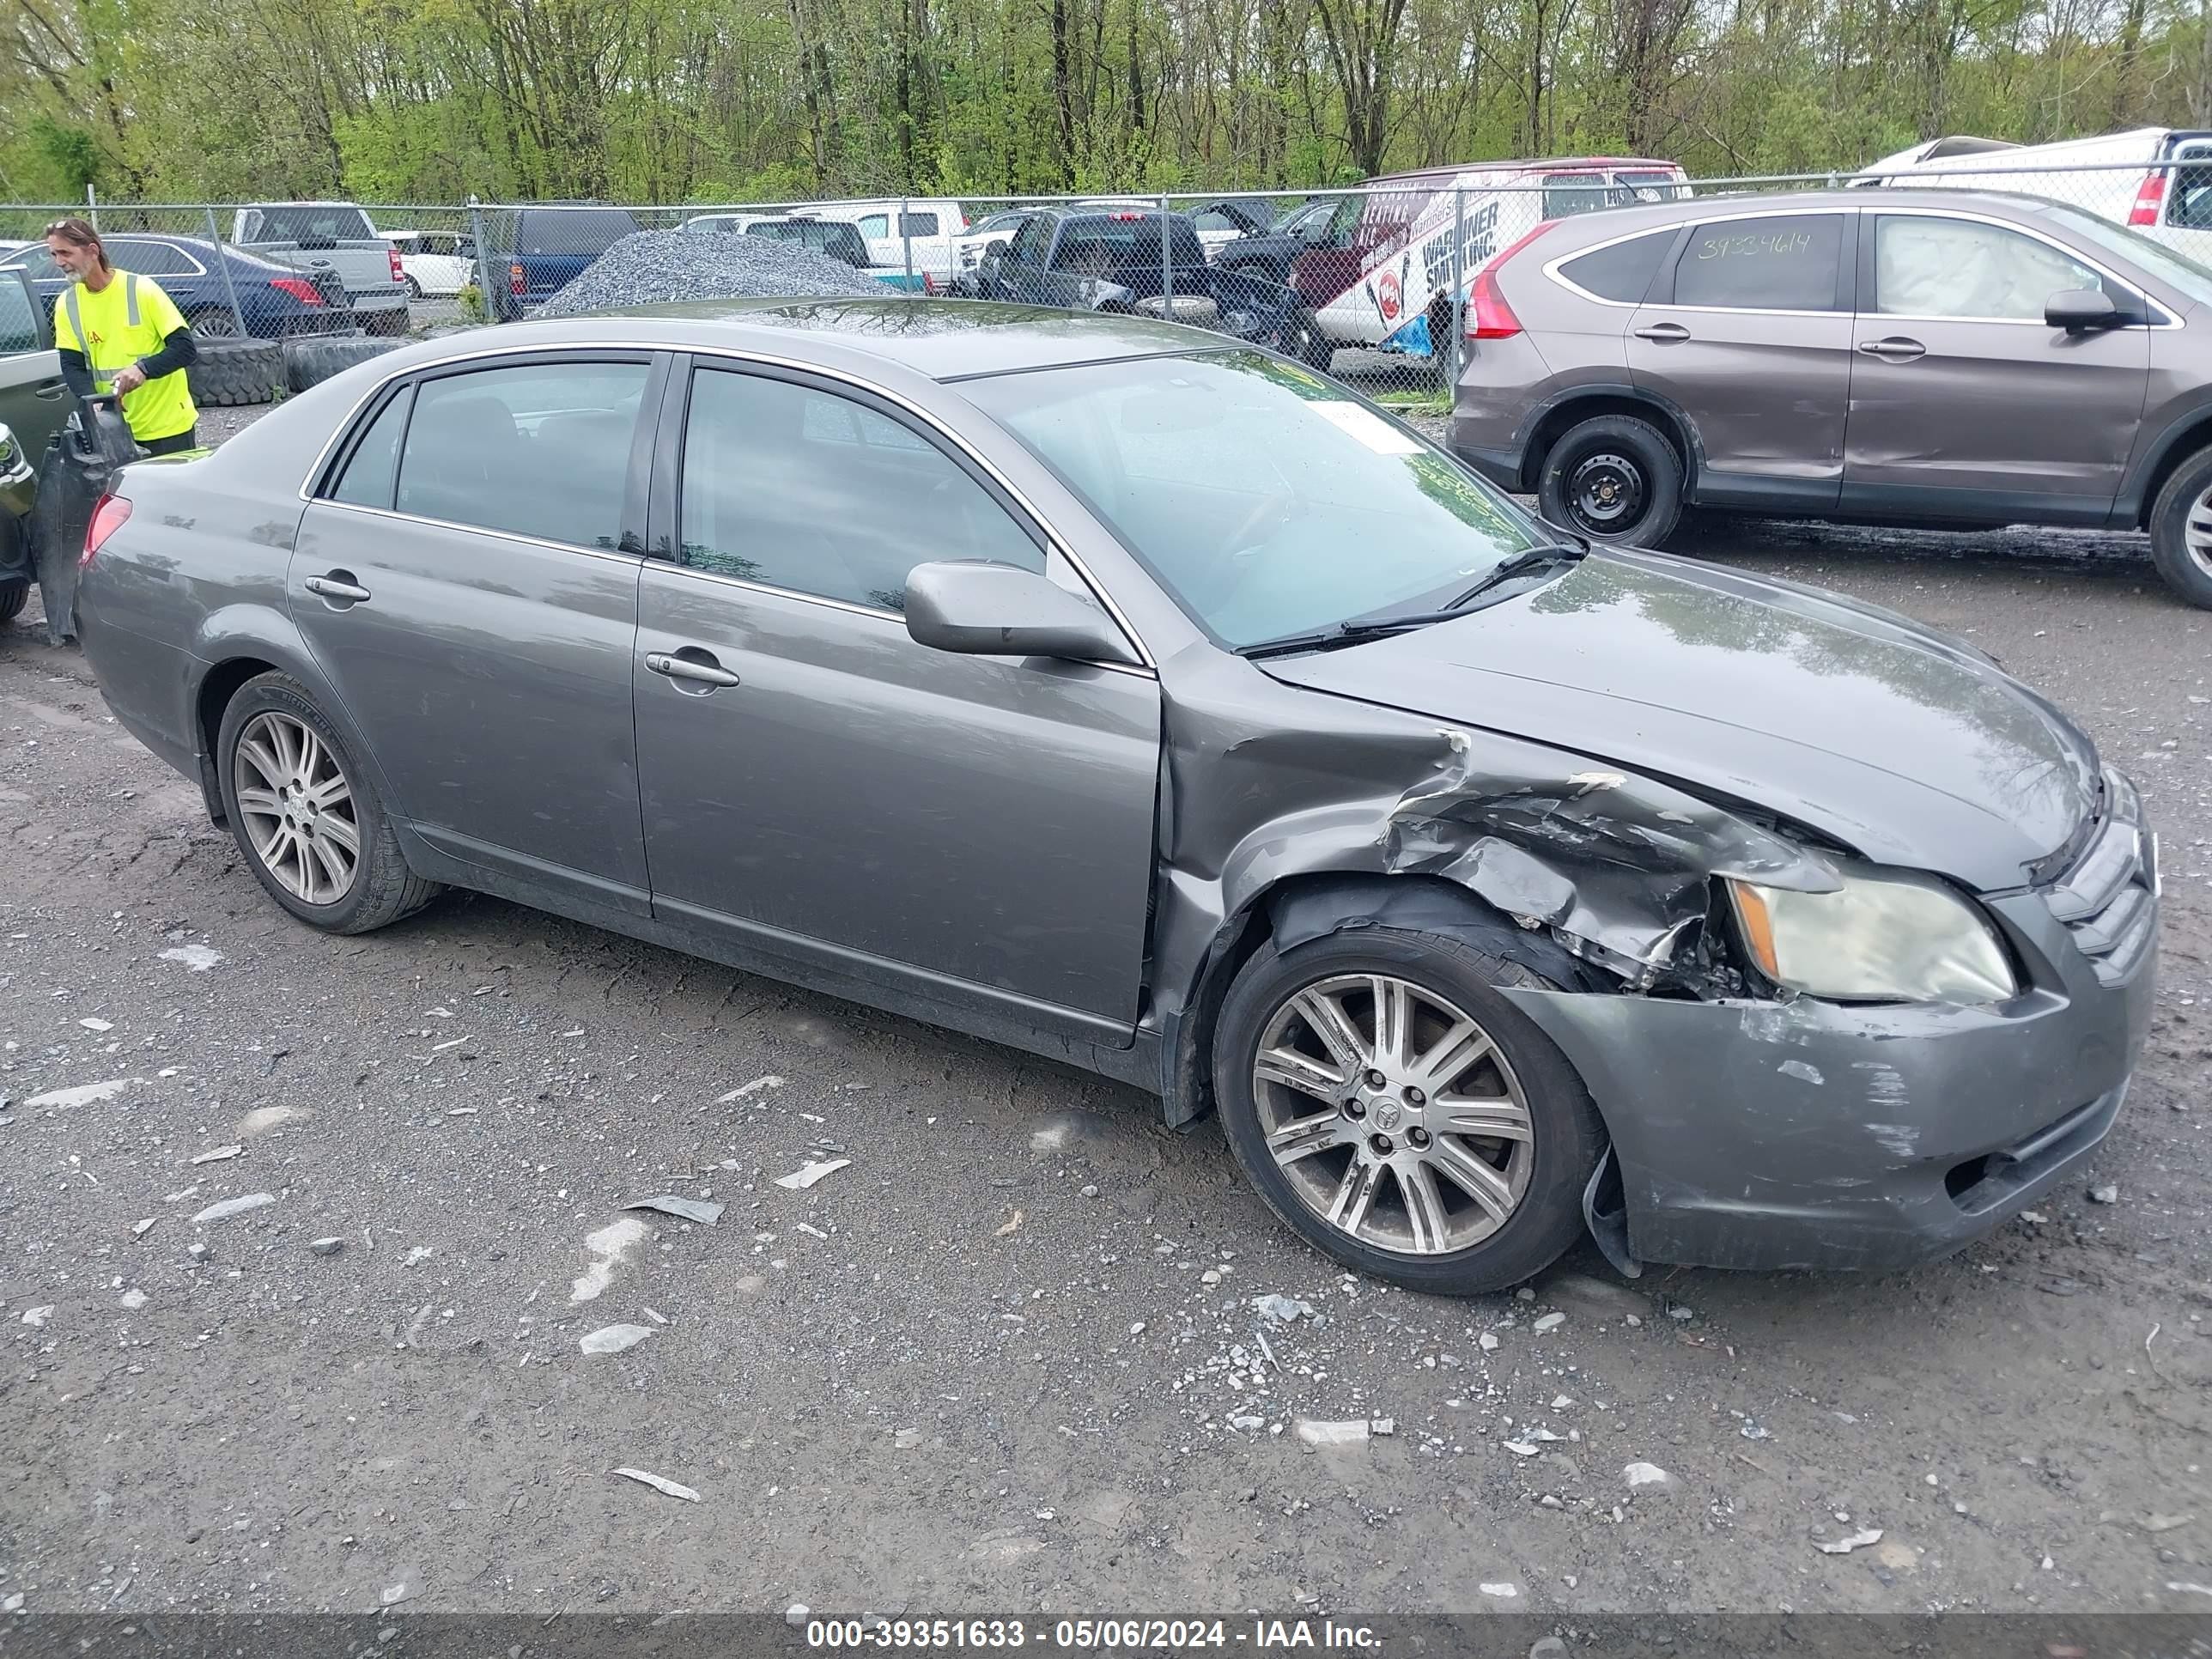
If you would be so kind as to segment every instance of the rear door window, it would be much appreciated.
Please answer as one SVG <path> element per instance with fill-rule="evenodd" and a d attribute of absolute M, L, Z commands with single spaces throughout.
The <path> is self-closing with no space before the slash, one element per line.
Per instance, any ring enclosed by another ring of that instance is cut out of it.
<path fill-rule="evenodd" d="M 154 276 L 198 274 L 201 268 L 198 262 L 176 246 L 164 242 L 118 238 L 106 243 L 112 263 L 119 269 Z"/>
<path fill-rule="evenodd" d="M 2178 227 L 2198 230 L 2212 230 L 2212 164 L 2173 168 L 2166 192 L 2166 223 Z M 2212 163 L 2212 143 L 2197 141 L 2179 144 L 2175 152 L 2175 159 Z"/>
<path fill-rule="evenodd" d="M 260 226 L 255 240 L 270 241 L 375 240 L 375 234 L 365 212 L 359 208 L 342 205 L 285 204 L 260 209 Z"/>
<path fill-rule="evenodd" d="M 1648 293 L 1662 260 L 1677 237 L 1678 230 L 1670 228 L 1592 251 L 1564 262 L 1558 273 L 1563 279 L 1601 299 L 1627 304 L 1639 304 Z"/>
<path fill-rule="evenodd" d="M 939 222 L 938 215 L 933 212 L 908 212 L 900 216 L 900 234 L 904 236 L 933 237 L 939 234 Z"/>
<path fill-rule="evenodd" d="M 1839 214 L 1779 216 L 1713 222 L 1695 226 L 1674 268 L 1674 304 L 1699 308 L 1801 311 L 1836 310 L 1844 221 Z"/>
<path fill-rule="evenodd" d="M 879 213 L 865 216 L 858 220 L 857 227 L 862 236 L 877 239 L 885 238 L 890 233 L 890 215 Z"/>
<path fill-rule="evenodd" d="M 404 388 L 388 400 L 356 447 L 330 495 L 331 500 L 353 505 L 389 510 L 393 503 L 401 440 L 413 395 L 412 388 Z"/>
<path fill-rule="evenodd" d="M 426 518 L 589 548 L 613 550 L 619 546 L 632 437 L 648 370 L 645 363 L 578 362 L 520 365 L 441 377 L 420 386 L 398 472 L 397 510 Z"/>
<path fill-rule="evenodd" d="M 1042 263 L 1051 228 L 1050 222 L 1042 216 L 1035 216 L 1025 221 L 1014 236 L 1007 249 L 1007 257 L 1024 264 L 1039 264 Z"/>

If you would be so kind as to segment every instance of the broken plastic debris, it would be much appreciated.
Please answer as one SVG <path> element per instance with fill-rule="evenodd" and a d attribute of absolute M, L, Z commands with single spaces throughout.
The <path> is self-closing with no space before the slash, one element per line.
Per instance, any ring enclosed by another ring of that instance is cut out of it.
<path fill-rule="evenodd" d="M 787 1079 L 779 1075 L 770 1074 L 758 1078 L 730 1091 L 717 1099 L 716 1104 L 727 1104 L 747 1097 L 759 1091 L 777 1090 L 786 1085 Z"/>
<path fill-rule="evenodd" d="M 726 1206 L 717 1202 L 691 1199 L 676 1195 L 662 1195 L 627 1204 L 622 1208 L 630 1211 L 644 1210 L 659 1211 L 702 1224 L 712 1226 L 717 1223 Z"/>
<path fill-rule="evenodd" d="M 241 1145 L 233 1144 L 211 1149 L 192 1158 L 190 1161 L 193 1165 L 198 1165 L 231 1159 L 241 1155 L 244 1149 Z"/>
<path fill-rule="evenodd" d="M 829 1235 L 808 1224 L 802 1222 L 796 1224 L 796 1230 L 805 1233 L 818 1240 L 828 1241 Z"/>
<path fill-rule="evenodd" d="M 921 1438 L 921 1430 L 912 1428 L 897 1430 L 894 1436 L 894 1445 L 896 1449 L 910 1449 L 919 1445 Z"/>
<path fill-rule="evenodd" d="M 1478 1585 L 1481 1594 L 1498 1599 L 1516 1599 L 1520 1594 L 1517 1586 L 1510 1583 L 1482 1583 Z"/>
<path fill-rule="evenodd" d="M 182 963 L 196 973 L 210 970 L 224 959 L 222 954 L 204 945 L 185 945 L 159 952 L 159 959 Z"/>
<path fill-rule="evenodd" d="M 1637 1462 L 1627 1464 L 1623 1470 L 1623 1479 L 1632 1492 L 1648 1490 L 1668 1492 L 1674 1491 L 1680 1485 L 1678 1479 L 1660 1467 L 1647 1462 Z"/>
<path fill-rule="evenodd" d="M 142 1289 L 133 1288 L 125 1291 L 119 1298 L 119 1305 L 126 1310 L 135 1311 L 143 1308 L 148 1299 L 146 1292 Z"/>
<path fill-rule="evenodd" d="M 420 1567 L 404 1566 L 395 1571 L 390 1582 L 382 1588 L 380 1594 L 380 1605 L 388 1607 L 404 1601 L 416 1598 L 424 1592 L 424 1574 Z"/>
<path fill-rule="evenodd" d="M 1834 1541 L 1814 1540 L 1814 1547 L 1821 1552 L 1832 1554 L 1848 1554 L 1856 1548 L 1879 1544 L 1884 1535 L 1881 1529 L 1868 1528 Z"/>
<path fill-rule="evenodd" d="M 644 1222 L 624 1218 L 588 1235 L 584 1246 L 592 1260 L 586 1273 L 573 1281 L 571 1302 L 579 1303 L 597 1298 L 610 1285 L 615 1267 L 625 1261 L 628 1252 L 646 1237 L 648 1231 Z"/>
<path fill-rule="evenodd" d="M 1310 1303 L 1275 1293 L 1269 1293 L 1253 1298 L 1252 1304 L 1264 1319 L 1278 1324 L 1290 1324 L 1303 1317 L 1316 1317 L 1317 1310 Z"/>
<path fill-rule="evenodd" d="M 1012 1212 L 1008 1220 L 994 1231 L 994 1237 L 1002 1238 L 1011 1236 L 1020 1229 L 1024 1224 L 1024 1212 L 1018 1208 Z"/>
<path fill-rule="evenodd" d="M 647 1471 L 620 1467 L 611 1472 L 615 1474 L 648 1486 L 667 1495 L 693 1503 L 701 1502 L 701 1495 L 694 1489 Z"/>
<path fill-rule="evenodd" d="M 113 1030 L 112 1022 L 94 1018 L 88 1018 L 79 1020 L 79 1024 L 85 1029 L 96 1033 L 104 1033 Z"/>
<path fill-rule="evenodd" d="M 1320 1420 L 1300 1418 L 1296 1421 L 1296 1433 L 1300 1440 L 1310 1445 L 1324 1448 L 1346 1446 L 1364 1443 L 1370 1437 L 1370 1427 L 1368 1419 L 1335 1420 Z"/>
<path fill-rule="evenodd" d="M 1516 1455 L 1526 1458 L 1538 1455 L 1540 1449 L 1536 1445 L 1522 1442 L 1504 1442 L 1504 1449 Z"/>
<path fill-rule="evenodd" d="M 142 1237 L 156 1224 L 158 1218 L 145 1218 L 134 1224 L 132 1232 L 133 1239 Z"/>
<path fill-rule="evenodd" d="M 1561 1312 L 1555 1311 L 1542 1315 L 1534 1322 L 1533 1329 L 1538 1334 L 1543 1334 L 1557 1328 L 1565 1322 L 1566 1316 Z"/>
<path fill-rule="evenodd" d="M 27 1310 L 21 1316 L 21 1322 L 36 1328 L 43 1328 L 56 1309 L 54 1304 L 44 1304 Z"/>
<path fill-rule="evenodd" d="M 637 1345 L 653 1334 L 649 1328 L 626 1323 L 608 1326 L 585 1335 L 580 1340 L 580 1348 L 585 1354 L 605 1354 L 620 1352 Z"/>
<path fill-rule="evenodd" d="M 318 1238 L 310 1242 L 307 1248 L 313 1253 L 324 1256 L 336 1255 L 343 1249 L 343 1238 L 333 1236 Z"/>
<path fill-rule="evenodd" d="M 191 1218 L 192 1224 L 203 1224 L 228 1218 L 274 1205 L 276 1200 L 271 1194 L 257 1193 L 220 1201 L 202 1210 Z"/>
<path fill-rule="evenodd" d="M 810 1160 L 797 1171 L 776 1179 L 775 1185 L 793 1191 L 806 1190 L 830 1174 L 850 1164 L 851 1158 L 841 1158 L 828 1160 Z"/>
<path fill-rule="evenodd" d="M 50 1091 L 30 1097 L 24 1103 L 27 1108 L 46 1107 L 65 1109 L 113 1099 L 132 1086 L 146 1084 L 147 1079 L 134 1077 L 114 1079 Z"/>

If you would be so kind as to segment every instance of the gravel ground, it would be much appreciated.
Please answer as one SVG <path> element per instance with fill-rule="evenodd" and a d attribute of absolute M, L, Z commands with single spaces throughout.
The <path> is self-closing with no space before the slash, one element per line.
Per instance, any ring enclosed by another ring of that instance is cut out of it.
<path fill-rule="evenodd" d="M 546 319 L 609 308 L 726 298 L 884 295 L 893 291 L 843 263 L 802 247 L 756 236 L 668 231 L 635 233 L 614 244 L 532 315 Z"/>
<path fill-rule="evenodd" d="M 1919 536 L 1750 524 L 1715 538 L 1712 557 L 1835 586 L 1966 635 L 2071 709 L 2143 786 L 2168 866 L 2160 1014 L 2129 1109 L 2086 1180 L 1962 1255 L 1908 1274 L 1856 1278 L 1656 1271 L 1624 1284 L 1586 1247 L 1520 1296 L 1435 1301 L 1340 1275 L 1273 1224 L 1237 1178 L 1214 1125 L 1168 1133 L 1141 1095 L 487 899 L 457 895 L 374 937 L 325 939 L 281 916 L 178 779 L 115 727 L 77 654 L 46 647 L 33 616 L 0 634 L 0 800 L 12 863 L 0 967 L 0 1598 L 35 1610 L 283 1609 L 579 1610 L 1194 1611 L 2069 1610 L 2202 1610 L 2212 1572 L 2206 1134 L 2209 617 L 2167 600 L 2132 538 Z M 726 1206 L 714 1225 L 619 1206 L 661 1194 Z M 684 1484 L 696 1504 L 613 1474 L 627 1468 Z M 778 1178 L 836 1158 L 852 1161 L 801 1191 Z M 1316 1447 L 1308 1422 L 1360 1425 Z M 1630 1490 L 1638 1462 L 1673 1478 Z"/>

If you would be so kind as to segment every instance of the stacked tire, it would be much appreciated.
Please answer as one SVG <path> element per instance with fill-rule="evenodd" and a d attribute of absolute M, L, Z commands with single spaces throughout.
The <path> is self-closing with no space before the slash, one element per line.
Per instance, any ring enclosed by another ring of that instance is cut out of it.
<path fill-rule="evenodd" d="M 288 339 L 283 344 L 283 375 L 287 390 L 297 394 L 353 367 L 397 349 L 404 341 L 362 336 L 307 337 Z"/>
<path fill-rule="evenodd" d="M 285 353 L 278 341 L 248 338 L 200 339 L 197 342 L 198 359 L 186 368 L 188 386 L 196 405 L 231 408 L 272 402 L 287 390 Z"/>

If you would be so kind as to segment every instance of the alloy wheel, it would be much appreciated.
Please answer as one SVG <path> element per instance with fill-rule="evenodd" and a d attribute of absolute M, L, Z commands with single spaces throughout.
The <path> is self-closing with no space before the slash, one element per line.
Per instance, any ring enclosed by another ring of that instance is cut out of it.
<path fill-rule="evenodd" d="M 1295 993 L 1279 1006 L 1263 1030 L 1253 1069 L 1253 1091 L 1267 1150 L 1302 1202 L 1331 1227 L 1376 1249 L 1421 1257 L 1462 1250 L 1491 1237 L 1514 1215 L 1527 1191 L 1534 1156 L 1533 1121 L 1522 1085 L 1493 1037 L 1472 1016 L 1433 991 L 1394 975 L 1361 975 L 1327 978 Z"/>
<path fill-rule="evenodd" d="M 236 317 L 228 310 L 212 309 L 199 313 L 190 320 L 190 330 L 195 337 L 204 339 L 226 340 L 241 337 L 241 332 Z"/>
<path fill-rule="evenodd" d="M 258 714 L 240 735 L 232 762 L 235 800 L 254 851 L 268 872 L 285 890 L 310 905 L 338 903 L 352 885 L 361 857 L 361 830 L 353 790 L 331 748 L 313 729 L 295 716 L 271 711 Z"/>
<path fill-rule="evenodd" d="M 2192 562 L 2209 574 L 2212 574 L 2212 487 L 2209 487 L 2191 502 L 2185 517 L 2184 532 L 2185 545 Z"/>

